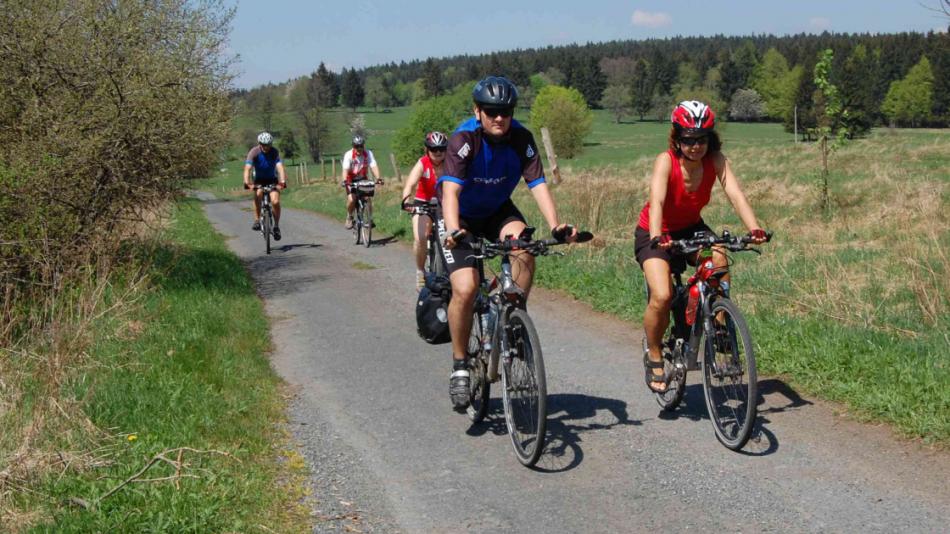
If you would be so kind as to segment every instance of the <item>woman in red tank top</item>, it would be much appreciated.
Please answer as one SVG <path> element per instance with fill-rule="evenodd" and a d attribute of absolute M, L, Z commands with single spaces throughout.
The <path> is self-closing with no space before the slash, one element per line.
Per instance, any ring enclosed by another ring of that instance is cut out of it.
<path fill-rule="evenodd" d="M 670 306 L 672 298 L 671 261 L 686 261 L 681 257 L 672 257 L 669 251 L 671 240 L 691 237 L 699 230 L 709 230 L 701 216 L 701 210 L 709 202 L 712 189 L 716 181 L 720 183 L 727 197 L 756 243 L 765 242 L 765 236 L 726 158 L 721 151 L 721 142 L 715 130 L 714 112 L 699 101 L 683 101 L 671 113 L 672 126 L 669 135 L 669 150 L 657 156 L 651 177 L 649 199 L 641 212 L 635 235 L 636 258 L 642 269 L 649 289 L 649 300 L 644 315 L 644 325 L 649 352 L 644 357 L 646 383 L 651 390 L 661 392 L 666 389 L 668 378 L 663 371 L 661 347 L 662 337 L 670 322 Z M 727 257 L 714 249 L 713 260 L 717 266 L 726 266 Z M 723 279 L 723 288 L 728 291 L 728 279 Z"/>
<path fill-rule="evenodd" d="M 436 203 L 436 192 L 435 188 L 438 178 L 442 175 L 448 139 L 442 132 L 433 131 L 426 135 L 425 144 L 425 154 L 417 162 L 411 171 L 406 181 L 403 191 L 403 209 L 410 212 L 414 203 Z M 427 216 L 415 214 L 412 218 L 412 224 L 414 237 L 413 248 L 416 265 L 416 275 L 417 289 L 421 289 L 424 284 L 424 275 L 423 271 L 427 249 L 427 239 L 432 227 L 432 220 Z"/>

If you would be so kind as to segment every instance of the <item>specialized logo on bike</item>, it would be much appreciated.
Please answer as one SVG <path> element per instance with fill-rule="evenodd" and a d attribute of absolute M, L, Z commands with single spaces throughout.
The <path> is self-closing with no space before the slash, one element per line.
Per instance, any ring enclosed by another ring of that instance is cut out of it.
<path fill-rule="evenodd" d="M 476 177 L 472 178 L 473 183 L 483 183 L 487 185 L 497 185 L 507 180 L 506 176 L 496 178 Z"/>
<path fill-rule="evenodd" d="M 444 219 L 439 218 L 437 225 L 437 230 L 439 237 L 439 242 L 444 242 L 446 234 Z M 440 248 L 445 259 L 447 264 L 454 264 L 454 258 L 449 250 L 448 250 L 443 247 L 438 247 Z"/>
<path fill-rule="evenodd" d="M 471 150 L 471 146 L 466 142 L 459 150 L 457 153 L 460 158 L 464 158 L 469 154 Z"/>
<path fill-rule="evenodd" d="M 526 157 L 530 159 L 534 157 L 536 153 L 532 146 L 528 143 L 526 153 Z"/>

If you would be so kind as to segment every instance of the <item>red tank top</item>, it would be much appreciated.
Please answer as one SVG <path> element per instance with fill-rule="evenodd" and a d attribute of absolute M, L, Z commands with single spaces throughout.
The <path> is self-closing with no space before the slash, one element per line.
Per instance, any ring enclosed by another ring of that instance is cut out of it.
<path fill-rule="evenodd" d="M 716 172 L 713 159 L 710 155 L 703 158 L 703 179 L 697 191 L 689 192 L 685 189 L 682 171 L 679 160 L 673 151 L 669 149 L 668 154 L 671 159 L 672 166 L 663 207 L 662 232 L 668 233 L 683 229 L 698 223 L 701 219 L 700 213 L 703 207 L 707 205 L 710 199 L 711 190 L 715 182 Z M 639 226 L 649 232 L 649 201 L 640 212 Z"/>
<path fill-rule="evenodd" d="M 429 202 L 436 194 L 436 184 L 439 177 L 429 156 L 427 154 L 419 159 L 423 166 L 423 171 L 416 190 L 415 198 L 420 201 Z"/>

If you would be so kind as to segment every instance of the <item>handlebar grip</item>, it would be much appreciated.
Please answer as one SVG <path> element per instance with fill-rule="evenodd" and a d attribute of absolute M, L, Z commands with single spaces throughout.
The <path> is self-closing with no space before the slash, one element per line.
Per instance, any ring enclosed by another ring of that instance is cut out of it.
<path fill-rule="evenodd" d="M 592 240 L 594 236 L 591 232 L 587 231 L 582 231 L 577 234 L 576 243 L 582 243 L 587 242 Z"/>

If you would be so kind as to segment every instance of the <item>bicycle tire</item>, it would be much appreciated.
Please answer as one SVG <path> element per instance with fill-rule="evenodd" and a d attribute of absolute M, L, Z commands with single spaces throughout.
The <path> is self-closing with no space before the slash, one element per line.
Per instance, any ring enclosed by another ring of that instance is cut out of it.
<path fill-rule="evenodd" d="M 487 413 L 490 395 L 490 384 L 487 378 L 487 359 L 482 342 L 484 335 L 482 331 L 479 314 L 475 313 L 473 319 L 473 323 L 469 340 L 468 347 L 470 370 L 470 404 L 466 411 L 469 417 L 474 424 L 482 421 Z"/>
<path fill-rule="evenodd" d="M 361 244 L 362 228 L 362 223 L 363 209 L 360 201 L 357 201 L 357 206 L 355 215 L 355 219 L 353 222 L 353 228 L 355 239 L 355 244 L 357 245 Z"/>
<path fill-rule="evenodd" d="M 266 255 L 271 253 L 272 218 L 271 210 L 269 206 L 265 206 L 264 209 L 262 231 L 264 235 L 266 247 Z"/>
<path fill-rule="evenodd" d="M 667 412 L 675 410 L 682 402 L 685 392 L 685 387 L 687 371 L 682 361 L 678 369 L 676 363 L 673 353 L 664 347 L 663 354 L 664 367 L 663 371 L 670 379 L 666 389 L 663 393 L 655 392 L 655 398 L 662 410 Z M 643 350 L 645 354 L 647 349 L 646 339 L 643 339 Z"/>
<path fill-rule="evenodd" d="M 371 245 L 372 241 L 372 205 L 368 202 L 364 207 L 361 219 L 362 221 L 362 235 L 363 243 L 368 249 Z"/>
<path fill-rule="evenodd" d="M 709 317 L 704 318 L 705 323 L 700 346 L 703 350 L 702 366 L 704 395 L 708 412 L 717 438 L 723 445 L 732 450 L 739 450 L 746 444 L 751 435 L 757 414 L 757 378 L 754 352 L 747 323 L 736 305 L 729 298 L 719 297 L 711 304 Z M 720 314 L 724 319 L 721 325 L 716 319 Z M 713 340 L 709 335 L 713 332 Z"/>
<path fill-rule="evenodd" d="M 535 464 L 543 451 L 545 439 L 546 423 L 546 380 L 539 338 L 533 323 L 525 310 L 515 308 L 507 318 L 503 331 L 507 337 L 509 353 L 502 365 L 502 382 L 503 404 L 507 428 L 518 460 L 524 465 L 529 467 Z"/>
<path fill-rule="evenodd" d="M 428 248 L 424 267 L 424 271 L 428 273 L 432 273 L 437 276 L 441 276 L 446 274 L 446 269 L 441 252 L 440 246 L 437 241 L 433 239 L 429 239 L 427 248 Z"/>

